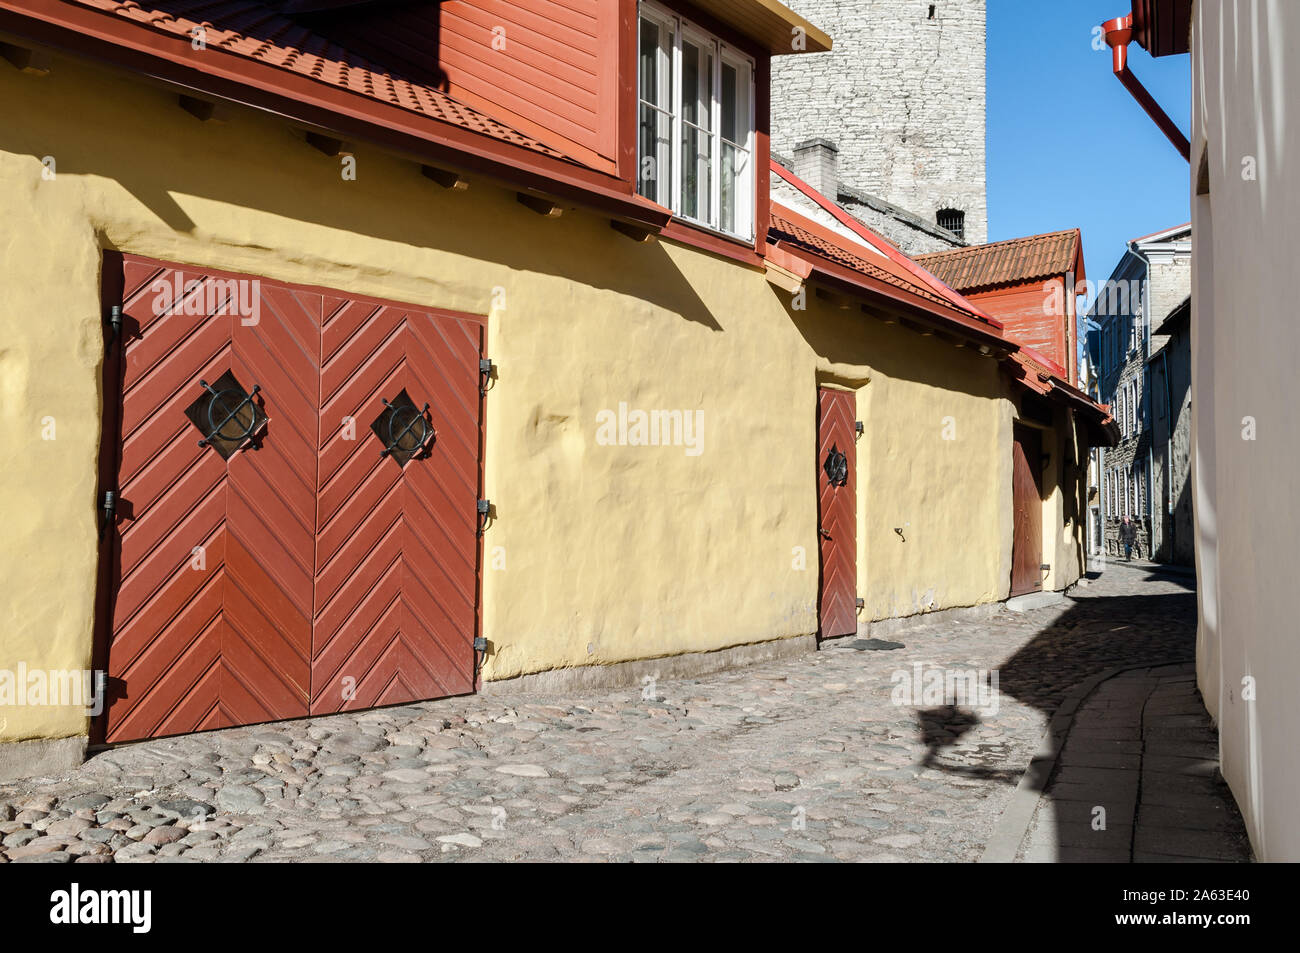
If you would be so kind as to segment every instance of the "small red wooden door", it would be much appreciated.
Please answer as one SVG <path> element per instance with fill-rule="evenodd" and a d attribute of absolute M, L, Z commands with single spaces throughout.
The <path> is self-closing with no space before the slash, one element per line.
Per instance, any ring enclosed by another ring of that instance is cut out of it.
<path fill-rule="evenodd" d="M 1038 479 L 1038 473 L 1041 463 L 1041 438 L 1038 431 L 1017 425 L 1014 430 L 1013 451 L 1013 535 L 1011 596 L 1042 590 L 1042 502 Z"/>
<path fill-rule="evenodd" d="M 326 296 L 322 343 L 321 414 L 315 629 L 312 650 L 312 714 L 468 693 L 473 691 L 477 585 L 477 503 L 479 486 L 481 322 L 469 316 L 415 309 L 387 302 Z M 382 451 L 410 422 L 415 425 L 402 443 L 413 447 L 425 435 L 424 448 L 409 459 Z M 403 393 L 413 409 L 385 420 L 386 401 L 394 405 Z M 427 405 L 428 435 L 415 414 Z"/>
<path fill-rule="evenodd" d="M 818 433 L 817 472 L 820 549 L 819 634 L 823 638 L 855 634 L 857 630 L 856 593 L 856 445 L 855 394 L 821 387 L 818 394 Z"/>
<path fill-rule="evenodd" d="M 277 286 L 225 285 L 229 276 L 127 256 L 106 261 L 122 269 L 121 400 L 110 434 L 118 449 L 116 526 L 111 538 L 111 592 L 105 651 L 109 687 L 102 736 L 108 743 L 307 715 L 313 589 L 319 317 L 320 297 Z M 252 398 L 263 424 L 255 435 L 243 437 L 242 396 L 258 386 Z M 236 412 L 216 433 L 241 437 L 246 449 L 233 450 L 230 441 L 202 444 L 213 411 L 213 424 Z M 256 324 L 231 297 L 241 294 L 258 309 Z"/>

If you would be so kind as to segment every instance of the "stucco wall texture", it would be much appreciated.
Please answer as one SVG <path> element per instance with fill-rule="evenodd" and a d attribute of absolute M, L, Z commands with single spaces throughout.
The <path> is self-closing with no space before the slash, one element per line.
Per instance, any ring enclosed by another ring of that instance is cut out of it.
<path fill-rule="evenodd" d="M 986 0 L 937 0 L 933 4 L 908 0 L 788 0 L 787 5 L 835 38 L 832 52 L 774 58 L 772 65 L 772 151 L 790 157 L 799 141 L 822 137 L 837 144 L 839 182 L 875 195 L 934 224 L 938 209 L 951 208 L 965 211 L 965 241 L 972 245 L 987 242 L 986 135 Z M 913 251 L 946 250 L 947 245 L 931 249 L 908 245 Z"/>
<path fill-rule="evenodd" d="M 1300 722 L 1300 652 L 1291 587 L 1285 581 L 1300 531 L 1294 476 L 1300 442 L 1300 418 L 1284 395 L 1300 356 L 1300 330 L 1295 322 L 1294 235 L 1300 196 L 1294 184 L 1300 161 L 1300 78 L 1291 49 L 1300 31 L 1300 6 L 1285 0 L 1260 0 L 1254 3 L 1194 3 L 1191 50 L 1192 100 L 1192 157 L 1189 193 L 1193 211 L 1192 387 L 1194 494 L 1199 621 L 1197 664 L 1199 689 L 1218 726 L 1222 771 L 1245 818 L 1256 857 L 1263 862 L 1300 861 L 1300 825 L 1295 824 L 1300 775 L 1295 729 Z M 1198 167 L 1206 163 L 1208 194 L 1197 194 Z"/>
<path fill-rule="evenodd" d="M 827 382 L 856 389 L 865 432 L 859 452 L 859 593 L 867 602 L 862 621 L 1005 598 L 1010 574 L 1010 435 L 1014 404 L 993 360 L 808 296 L 804 311 L 752 269 L 671 241 L 642 245 L 617 236 L 604 218 L 575 211 L 547 220 L 519 206 L 513 193 L 476 180 L 468 192 L 444 192 L 420 176 L 419 166 L 364 147 L 355 151 L 356 181 L 342 179 L 339 160 L 316 153 L 288 125 L 249 110 L 220 125 L 193 120 L 166 91 L 70 61 L 58 60 L 45 78 L 0 69 L 6 120 L 0 130 L 0 270 L 0 436 L 10 453 L 0 476 L 0 511 L 7 543 L 0 551 L 0 668 L 79 669 L 91 663 L 97 552 L 96 465 L 100 436 L 102 335 L 99 268 L 106 249 L 490 316 L 488 351 L 500 370 L 487 400 L 485 482 L 497 514 L 483 541 L 482 632 L 492 643 L 484 678 L 714 649 L 811 633 L 817 626 L 816 387 Z M 677 446 L 602 446 L 597 440 L 597 416 L 620 405 L 702 412 L 700 453 Z M 28 706 L 0 710 L 0 740 L 85 734 L 84 711 Z M 41 439 L 47 417 L 56 421 L 54 439 Z"/>

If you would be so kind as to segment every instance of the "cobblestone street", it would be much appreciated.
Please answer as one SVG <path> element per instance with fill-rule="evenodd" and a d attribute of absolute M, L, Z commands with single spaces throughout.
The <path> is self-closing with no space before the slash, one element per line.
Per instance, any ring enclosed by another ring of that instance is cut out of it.
<path fill-rule="evenodd" d="M 1190 580 L 1114 563 L 1098 578 L 1053 606 L 1019 614 L 1001 608 L 981 619 L 944 619 L 884 638 L 838 640 L 819 652 L 696 679 L 658 681 L 651 701 L 639 687 L 561 696 L 495 694 L 141 743 L 99 753 L 71 776 L 0 786 L 0 833 L 8 862 L 472 860 L 715 861 L 977 861 L 1057 708 L 1072 687 L 1109 668 L 1190 660 L 1194 650 L 1195 603 Z M 1000 695 L 995 712 L 968 706 L 893 704 L 894 672 L 912 676 L 914 666 L 997 671 Z"/>

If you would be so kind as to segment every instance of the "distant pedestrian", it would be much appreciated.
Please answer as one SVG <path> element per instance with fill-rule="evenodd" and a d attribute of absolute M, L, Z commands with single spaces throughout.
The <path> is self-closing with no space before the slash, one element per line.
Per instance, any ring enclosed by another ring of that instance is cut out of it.
<path fill-rule="evenodd" d="M 1119 528 L 1119 537 L 1125 551 L 1125 557 L 1126 561 L 1131 561 L 1132 557 L 1132 551 L 1136 542 L 1136 525 L 1126 516 L 1123 518 Z"/>

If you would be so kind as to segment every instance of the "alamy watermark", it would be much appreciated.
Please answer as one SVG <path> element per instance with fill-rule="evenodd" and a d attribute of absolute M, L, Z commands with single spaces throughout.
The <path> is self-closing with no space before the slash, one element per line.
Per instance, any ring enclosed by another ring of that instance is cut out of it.
<path fill-rule="evenodd" d="M 948 706 L 974 709 L 985 715 L 995 715 L 999 708 L 999 672 L 995 670 L 974 669 L 928 668 L 922 662 L 914 662 L 910 671 L 903 669 L 894 671 L 890 679 L 894 686 L 891 692 L 891 703 L 897 706 L 916 706 L 933 707 Z"/>
<path fill-rule="evenodd" d="M 151 306 L 153 315 L 178 314 L 198 316 L 226 315 L 239 316 L 241 325 L 254 326 L 260 323 L 260 308 L 261 294 L 260 279 L 210 278 L 185 281 L 180 272 L 173 272 L 170 279 L 160 276 L 150 284 L 149 289 L 153 294 Z"/>
<path fill-rule="evenodd" d="M 15 670 L 0 669 L 0 707 L 83 707 L 92 718 L 103 712 L 105 679 L 103 671 L 29 669 L 25 662 L 19 662 Z"/>
<path fill-rule="evenodd" d="M 627 402 L 619 402 L 617 411 L 603 408 L 596 415 L 596 443 L 602 446 L 668 446 L 683 447 L 686 456 L 699 456 L 702 452 L 703 410 L 651 410 L 629 409 Z"/>

